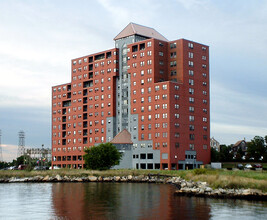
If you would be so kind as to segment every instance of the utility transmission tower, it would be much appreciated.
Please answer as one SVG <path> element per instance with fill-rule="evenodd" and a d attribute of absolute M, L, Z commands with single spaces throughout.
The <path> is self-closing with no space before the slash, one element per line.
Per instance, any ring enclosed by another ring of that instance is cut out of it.
<path fill-rule="evenodd" d="M 1 142 L 2 132 L 0 128 L 0 162 L 3 161 L 3 157 L 2 150 Z"/>
<path fill-rule="evenodd" d="M 25 135 L 24 131 L 19 131 L 18 135 L 19 137 L 19 143 L 18 148 L 17 157 L 23 156 L 25 152 Z"/>

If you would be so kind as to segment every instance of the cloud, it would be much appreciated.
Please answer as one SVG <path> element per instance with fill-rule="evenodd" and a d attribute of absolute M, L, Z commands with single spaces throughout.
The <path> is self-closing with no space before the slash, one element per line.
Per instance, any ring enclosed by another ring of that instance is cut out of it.
<path fill-rule="evenodd" d="M 130 21 L 155 28 L 170 40 L 181 38 L 189 39 L 206 44 L 210 46 L 211 104 L 211 134 L 228 144 L 245 135 L 251 130 L 252 134 L 260 133 L 266 127 L 267 109 L 266 99 L 267 89 L 266 85 L 267 80 L 265 63 L 267 59 L 266 29 L 267 17 L 267 2 L 259 1 L 245 1 L 177 0 L 172 0 L 167 3 L 159 0 L 138 1 L 134 0 L 125 1 L 121 0 L 115 1 L 108 0 L 88 1 L 60 1 L 0 1 L 0 88 L 0 123 L 2 131 L 6 133 L 6 144 L 15 144 L 17 140 L 17 130 L 24 128 L 27 132 L 27 140 L 30 145 L 50 144 L 51 86 L 70 82 L 70 63 L 71 59 L 114 47 L 113 39 Z"/>
<path fill-rule="evenodd" d="M 14 145 L 10 145 L 2 144 L 1 147 L 2 147 L 3 161 L 8 162 L 12 162 L 12 160 L 17 158 L 17 154 L 18 146 Z"/>

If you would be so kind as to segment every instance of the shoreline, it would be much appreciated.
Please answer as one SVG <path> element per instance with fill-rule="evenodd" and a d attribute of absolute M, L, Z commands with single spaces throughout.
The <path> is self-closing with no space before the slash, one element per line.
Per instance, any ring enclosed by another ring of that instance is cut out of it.
<path fill-rule="evenodd" d="M 79 177 L 75 176 L 70 177 L 66 175 L 62 176 L 58 174 L 54 176 L 45 175 L 45 176 L 38 175 L 30 177 L 0 177 L 0 184 L 11 183 L 39 183 L 74 182 L 105 182 L 128 183 L 148 183 L 165 184 L 169 184 L 173 185 L 177 188 L 174 193 L 175 196 L 202 197 L 207 198 L 230 199 L 240 199 L 256 201 L 267 201 L 267 193 L 257 189 L 228 189 L 218 188 L 214 189 L 210 187 L 208 183 L 200 181 L 195 182 L 191 180 L 188 181 L 180 177 L 175 177 L 166 175 L 154 174 L 143 175 L 111 176 L 97 176 L 91 175 Z"/>

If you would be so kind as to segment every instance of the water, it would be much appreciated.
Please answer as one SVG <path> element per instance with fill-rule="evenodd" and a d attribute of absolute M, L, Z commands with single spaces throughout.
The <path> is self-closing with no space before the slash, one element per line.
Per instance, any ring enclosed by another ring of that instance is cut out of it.
<path fill-rule="evenodd" d="M 231 200 L 179 197 L 173 195 L 174 187 L 170 185 L 156 184 L 120 183 L 13 183 L 11 184 L 0 184 L 0 219 L 85 219 L 184 219 L 182 220 L 191 219 L 242 219 L 246 220 L 259 219 L 267 219 L 267 202 L 255 202 L 240 200 Z"/>

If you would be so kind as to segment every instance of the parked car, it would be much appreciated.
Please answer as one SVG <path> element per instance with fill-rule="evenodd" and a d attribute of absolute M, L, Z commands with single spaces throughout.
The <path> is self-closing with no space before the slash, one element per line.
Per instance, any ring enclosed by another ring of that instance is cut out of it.
<path fill-rule="evenodd" d="M 24 165 L 22 164 L 18 166 L 18 170 L 25 170 L 27 167 L 27 165 Z"/>
<path fill-rule="evenodd" d="M 252 165 L 250 164 L 246 164 L 245 167 L 247 169 L 251 169 L 252 167 Z"/>
<path fill-rule="evenodd" d="M 46 166 L 36 166 L 35 165 L 34 170 L 48 170 L 50 168 Z"/>
<path fill-rule="evenodd" d="M 262 165 L 260 164 L 254 164 L 253 167 L 256 168 L 262 168 Z"/>
<path fill-rule="evenodd" d="M 61 168 L 57 166 L 52 166 L 54 167 L 49 167 L 49 170 L 55 169 L 54 170 L 58 169 L 62 169 Z"/>
<path fill-rule="evenodd" d="M 237 164 L 237 168 L 239 169 L 243 169 L 244 168 L 243 164 Z"/>

